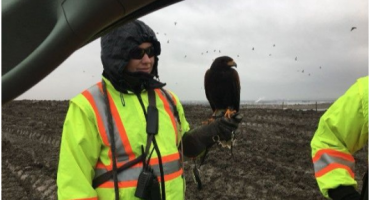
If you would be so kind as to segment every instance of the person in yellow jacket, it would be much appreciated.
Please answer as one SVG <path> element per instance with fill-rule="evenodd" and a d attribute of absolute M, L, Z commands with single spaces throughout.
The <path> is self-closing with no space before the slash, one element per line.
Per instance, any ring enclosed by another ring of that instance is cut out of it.
<path fill-rule="evenodd" d="M 312 158 L 314 166 L 315 176 L 320 190 L 325 197 L 337 200 L 360 200 L 360 194 L 356 191 L 357 185 L 354 172 L 355 162 L 353 154 L 367 144 L 368 140 L 368 76 L 360 78 L 347 90 L 345 94 L 335 101 L 320 119 L 318 127 L 311 142 L 312 154 Z"/>
<path fill-rule="evenodd" d="M 215 120 L 211 123 L 190 130 L 182 105 L 177 96 L 172 92 L 164 89 L 165 84 L 158 81 L 158 57 L 160 53 L 160 44 L 151 28 L 141 21 L 135 20 L 110 32 L 101 38 L 101 58 L 104 70 L 103 71 L 102 81 L 93 86 L 71 99 L 63 128 L 57 177 L 58 196 L 59 200 L 73 199 L 78 200 L 115 200 L 145 199 L 178 200 L 185 199 L 185 182 L 183 174 L 182 156 L 196 157 L 218 141 L 229 141 L 242 119 L 242 114 L 237 114 L 232 118 L 223 117 Z"/>

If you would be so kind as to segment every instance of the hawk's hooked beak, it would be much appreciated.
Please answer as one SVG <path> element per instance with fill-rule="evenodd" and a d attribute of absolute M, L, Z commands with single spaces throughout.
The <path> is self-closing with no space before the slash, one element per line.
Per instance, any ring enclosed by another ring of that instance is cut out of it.
<path fill-rule="evenodd" d="M 230 61 L 226 64 L 229 64 L 227 65 L 231 67 L 235 66 L 237 69 L 237 65 L 235 61 L 233 60 Z"/>

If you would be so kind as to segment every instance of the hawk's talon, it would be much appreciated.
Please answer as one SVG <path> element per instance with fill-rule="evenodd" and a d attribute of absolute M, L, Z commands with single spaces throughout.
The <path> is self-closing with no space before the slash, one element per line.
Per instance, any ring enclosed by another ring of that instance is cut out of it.
<path fill-rule="evenodd" d="M 235 110 L 227 109 L 225 112 L 224 117 L 225 115 L 225 117 L 230 119 L 233 115 L 237 113 Z"/>

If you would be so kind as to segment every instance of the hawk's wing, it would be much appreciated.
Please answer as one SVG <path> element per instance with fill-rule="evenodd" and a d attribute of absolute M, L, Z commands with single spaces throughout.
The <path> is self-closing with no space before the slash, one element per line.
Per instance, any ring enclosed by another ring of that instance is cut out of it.
<path fill-rule="evenodd" d="M 232 95 L 233 102 L 233 106 L 236 111 L 239 111 L 240 105 L 240 91 L 241 89 L 239 76 L 237 71 L 233 69 L 232 70 L 232 88 L 231 86 L 233 97 Z"/>
<path fill-rule="evenodd" d="M 211 86 L 212 88 L 212 83 L 210 77 L 210 73 L 211 73 L 210 69 L 208 69 L 205 74 L 204 81 L 204 86 L 206 97 L 213 111 L 215 110 L 215 104 L 214 106 L 213 101 L 211 97 L 210 92 L 212 90 Z"/>

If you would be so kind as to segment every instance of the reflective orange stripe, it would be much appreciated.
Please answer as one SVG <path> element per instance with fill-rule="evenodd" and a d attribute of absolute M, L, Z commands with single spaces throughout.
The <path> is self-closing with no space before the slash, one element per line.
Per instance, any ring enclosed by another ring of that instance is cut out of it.
<path fill-rule="evenodd" d="M 134 181 L 124 181 L 118 182 L 118 186 L 119 188 L 136 187 L 137 185 L 137 180 L 132 180 Z M 99 188 L 114 188 L 114 182 L 112 181 L 108 181 L 104 183 L 99 186 Z"/>
<path fill-rule="evenodd" d="M 137 180 L 132 180 L 134 181 L 124 181 L 118 182 L 118 186 L 119 188 L 136 187 L 137 185 Z M 183 173 L 183 169 L 181 169 L 176 172 L 164 176 L 165 181 L 168 181 L 176 178 L 182 175 Z M 99 186 L 99 188 L 114 188 L 114 182 L 112 181 L 108 181 Z M 160 177 L 157 177 L 157 178 L 160 183 Z"/>
<path fill-rule="evenodd" d="M 91 198 L 87 198 L 75 199 L 71 199 L 74 200 L 98 200 L 98 197 L 92 197 Z"/>
<path fill-rule="evenodd" d="M 99 160 L 95 167 L 97 169 L 101 169 L 112 170 L 112 166 L 110 165 L 105 165 Z M 128 162 L 128 161 L 124 162 L 117 163 L 117 167 L 120 167 Z M 136 164 L 131 167 L 142 167 L 142 163 L 140 162 Z"/>
<path fill-rule="evenodd" d="M 170 107 L 169 104 L 167 100 L 162 94 L 159 89 L 155 89 L 155 91 L 162 101 L 165 109 L 167 113 L 170 117 L 172 125 L 174 129 L 176 135 L 175 139 L 176 137 L 175 143 L 177 146 L 178 137 L 178 133 L 175 119 L 171 110 L 170 111 Z M 175 107 L 174 109 L 176 109 Z"/>
<path fill-rule="evenodd" d="M 175 154 L 173 154 L 165 156 L 162 157 L 162 162 L 164 163 L 174 161 L 180 159 L 180 155 L 177 151 Z M 111 166 L 107 166 L 105 165 L 100 161 L 97 162 L 96 168 L 101 169 L 105 169 L 110 170 L 112 169 Z M 159 164 L 158 158 L 151 158 L 150 160 L 150 164 L 152 165 Z M 140 162 L 131 167 L 142 167 L 142 162 Z M 121 162 L 116 165 L 119 167 L 125 164 L 127 162 Z"/>
<path fill-rule="evenodd" d="M 315 177 L 317 178 L 322 176 L 331 171 L 339 168 L 347 170 L 349 174 L 350 174 L 353 179 L 355 177 L 354 173 L 348 166 L 337 163 L 332 163 L 330 164 L 321 170 L 316 173 L 315 172 Z"/>
<path fill-rule="evenodd" d="M 178 152 L 177 153 L 165 156 L 162 157 L 162 162 L 164 163 L 174 161 L 180 159 L 180 156 Z M 150 160 L 150 164 L 153 165 L 155 164 L 159 164 L 158 158 L 153 158 L 151 159 Z"/>
<path fill-rule="evenodd" d="M 135 156 L 133 152 L 125 129 L 122 122 L 116 106 L 115 105 L 113 100 L 110 94 L 108 92 L 108 97 L 112 115 L 116 124 L 116 126 L 120 135 L 121 140 L 126 153 L 129 158 L 129 160 L 131 160 L 135 159 Z"/>
<path fill-rule="evenodd" d="M 168 181 L 176 178 L 182 175 L 183 173 L 183 169 L 181 168 L 180 170 L 171 174 L 169 174 L 164 176 L 165 181 Z"/>
<path fill-rule="evenodd" d="M 352 155 L 350 154 L 345 153 L 331 149 L 322 149 L 318 151 L 317 151 L 314 157 L 312 158 L 313 162 L 314 162 L 318 161 L 323 154 L 327 154 L 331 156 L 339 157 L 346 160 L 353 162 L 355 161 Z"/>
<path fill-rule="evenodd" d="M 107 167 L 99 160 L 96 165 L 95 168 L 101 169 Z"/>
<path fill-rule="evenodd" d="M 99 112 L 97 108 L 94 100 L 93 97 L 89 91 L 86 90 L 82 93 L 89 102 L 93 109 L 97 120 L 99 131 L 101 134 L 103 141 L 106 146 L 109 146 L 109 142 L 105 131 L 104 125 Z"/>

